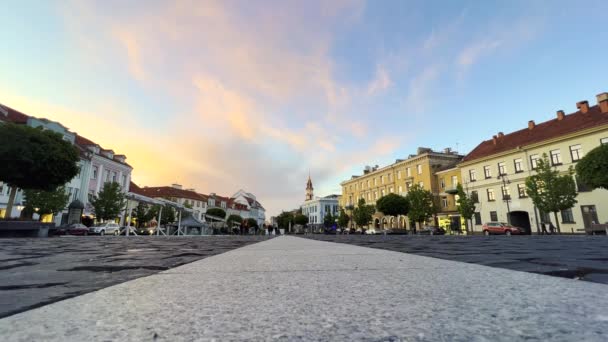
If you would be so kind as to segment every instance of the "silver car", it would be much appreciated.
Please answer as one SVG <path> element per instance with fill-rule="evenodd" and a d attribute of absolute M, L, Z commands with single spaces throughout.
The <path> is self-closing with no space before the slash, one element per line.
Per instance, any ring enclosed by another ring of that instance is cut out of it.
<path fill-rule="evenodd" d="M 116 235 L 120 234 L 120 227 L 117 223 L 111 222 L 105 222 L 89 228 L 89 233 L 92 234 L 98 234 L 103 236 L 104 235 L 108 234 L 112 235 Z"/>

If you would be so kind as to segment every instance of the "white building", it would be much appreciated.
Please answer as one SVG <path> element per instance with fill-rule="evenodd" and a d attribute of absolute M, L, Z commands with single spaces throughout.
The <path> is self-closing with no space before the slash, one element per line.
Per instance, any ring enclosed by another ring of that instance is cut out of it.
<path fill-rule="evenodd" d="M 265 215 L 265 209 L 257 199 L 256 196 L 241 189 L 235 193 L 231 198 L 235 203 L 239 203 L 246 206 L 249 213 L 249 218 L 255 218 L 259 226 L 261 226 L 265 223 L 266 218 Z"/>
<path fill-rule="evenodd" d="M 464 187 L 471 193 L 476 193 L 479 200 L 474 219 L 474 230 L 480 232 L 483 223 L 490 221 L 510 221 L 514 225 L 522 227 L 531 232 L 539 232 L 539 223 L 551 221 L 557 227 L 553 213 L 539 213 L 526 193 L 525 181 L 528 176 L 533 175 L 537 160 L 545 153 L 554 167 L 564 173 L 588 152 L 601 144 L 608 144 L 608 93 L 597 95 L 598 105 L 590 107 L 587 101 L 577 103 L 578 111 L 568 115 L 559 110 L 554 119 L 538 124 L 530 120 L 527 128 L 507 134 L 499 133 L 491 139 L 481 143 L 465 157 L 460 165 Z M 562 232 L 579 232 L 593 222 L 599 223 L 608 222 L 608 191 L 601 189 L 591 191 L 575 177 L 578 194 L 577 199 L 578 203 L 572 208 L 559 213 L 558 218 Z"/>
<path fill-rule="evenodd" d="M 324 197 L 316 197 L 310 200 L 304 202 L 301 206 L 302 214 L 308 217 L 309 221 L 308 225 L 314 227 L 319 227 L 323 226 L 324 220 L 328 213 L 337 218 L 337 216 L 339 213 L 339 195 L 331 195 Z"/>

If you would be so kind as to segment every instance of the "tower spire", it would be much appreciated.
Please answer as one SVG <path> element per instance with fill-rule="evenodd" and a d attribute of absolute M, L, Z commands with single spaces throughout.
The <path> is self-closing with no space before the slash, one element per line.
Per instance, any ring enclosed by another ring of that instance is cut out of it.
<path fill-rule="evenodd" d="M 312 200 L 314 196 L 313 192 L 314 190 L 310 174 L 310 169 L 309 171 L 309 176 L 307 181 L 306 190 L 306 201 L 311 200 Z"/>

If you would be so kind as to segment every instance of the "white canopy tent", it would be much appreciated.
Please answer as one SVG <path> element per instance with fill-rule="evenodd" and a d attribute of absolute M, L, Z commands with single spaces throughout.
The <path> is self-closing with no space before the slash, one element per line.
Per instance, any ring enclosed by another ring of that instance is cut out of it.
<path fill-rule="evenodd" d="M 193 212 L 193 210 L 182 205 L 178 203 L 162 198 L 153 198 L 130 192 L 126 194 L 126 199 L 136 201 L 142 203 L 165 206 L 169 206 L 173 208 L 178 210 L 178 216 L 177 235 L 185 235 L 181 228 L 181 223 L 182 211 Z M 131 210 L 130 203 L 131 202 L 127 201 L 127 208 L 126 208 L 128 216 L 126 233 L 125 231 L 126 236 L 129 236 L 131 232 L 130 224 L 131 222 Z M 161 231 L 160 223 L 162 216 L 162 210 L 159 210 L 157 223 L 156 234 L 158 236 L 162 233 L 163 235 L 168 236 L 166 232 Z"/>

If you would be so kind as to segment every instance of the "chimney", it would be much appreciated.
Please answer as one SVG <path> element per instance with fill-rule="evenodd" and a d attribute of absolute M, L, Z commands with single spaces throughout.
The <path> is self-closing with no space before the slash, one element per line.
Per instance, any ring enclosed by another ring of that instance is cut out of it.
<path fill-rule="evenodd" d="M 608 113 L 608 93 L 606 92 L 599 94 L 596 96 L 598 104 L 599 108 L 600 106 L 601 113 Z"/>
<path fill-rule="evenodd" d="M 577 102 L 577 109 L 579 109 L 582 114 L 587 113 L 589 109 L 588 101 L 581 101 Z"/>
<path fill-rule="evenodd" d="M 498 132 L 498 138 L 500 138 L 504 137 L 504 133 L 502 132 Z"/>
<path fill-rule="evenodd" d="M 560 121 L 564 119 L 565 115 L 564 111 L 562 110 L 558 110 L 557 113 L 557 117 L 558 121 Z"/>
<path fill-rule="evenodd" d="M 535 123 L 534 120 L 530 120 L 528 123 L 528 129 L 531 130 L 535 127 Z"/>
<path fill-rule="evenodd" d="M 496 145 L 497 143 L 497 137 L 498 136 L 494 135 L 492 141 L 493 139 L 493 144 Z"/>

